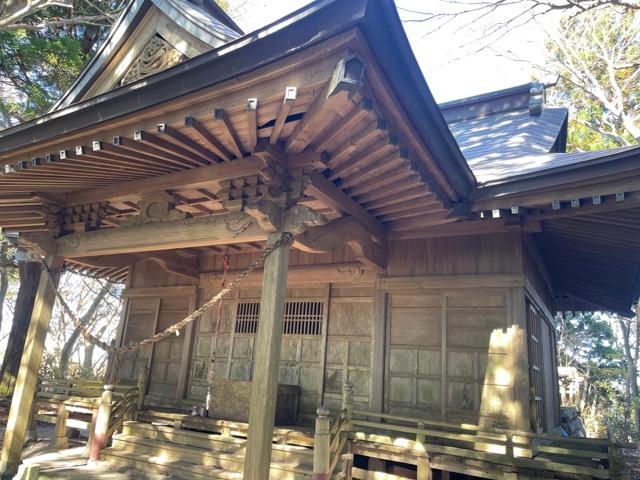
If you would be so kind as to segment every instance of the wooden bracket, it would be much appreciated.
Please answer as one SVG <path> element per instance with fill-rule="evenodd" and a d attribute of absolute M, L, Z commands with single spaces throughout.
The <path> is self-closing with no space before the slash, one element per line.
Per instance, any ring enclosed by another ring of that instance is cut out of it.
<path fill-rule="evenodd" d="M 346 244 L 352 249 L 359 261 L 371 266 L 380 272 L 386 270 L 386 247 L 373 241 L 372 237 L 364 226 L 354 217 L 343 217 L 334 220 L 325 225 L 311 228 L 296 236 L 294 246 L 300 250 L 312 253 L 327 253 L 338 249 Z"/>

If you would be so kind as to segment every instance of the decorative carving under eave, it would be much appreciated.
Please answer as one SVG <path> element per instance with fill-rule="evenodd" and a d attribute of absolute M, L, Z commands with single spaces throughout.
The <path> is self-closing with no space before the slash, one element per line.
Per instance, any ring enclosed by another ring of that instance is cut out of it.
<path fill-rule="evenodd" d="M 311 228 L 296 236 L 294 246 L 300 250 L 312 253 L 327 253 L 338 249 L 347 244 L 353 251 L 357 259 L 365 264 L 373 266 L 377 271 L 384 271 L 386 267 L 386 246 L 374 242 L 366 228 L 353 217 L 342 217 L 332 221 L 325 225 Z"/>
<path fill-rule="evenodd" d="M 149 223 L 158 223 L 182 219 L 187 217 L 187 213 L 176 210 L 175 206 L 177 202 L 172 195 L 162 192 L 158 192 L 146 195 L 138 202 L 139 211 L 139 215 L 128 218 L 121 223 L 122 226 L 132 226 L 143 225 Z"/>
<path fill-rule="evenodd" d="M 145 46 L 139 57 L 135 61 L 128 69 L 121 81 L 121 85 L 126 85 L 148 76 L 165 70 L 181 62 L 184 58 L 182 54 L 167 42 L 156 34 Z"/>

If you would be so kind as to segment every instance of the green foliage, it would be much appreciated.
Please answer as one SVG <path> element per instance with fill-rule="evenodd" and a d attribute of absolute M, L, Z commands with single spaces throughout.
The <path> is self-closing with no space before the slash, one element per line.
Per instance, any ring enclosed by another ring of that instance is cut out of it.
<path fill-rule="evenodd" d="M 628 418 L 627 408 L 629 397 L 626 387 L 627 368 L 622 344 L 621 333 L 617 325 L 617 317 L 600 313 L 582 313 L 574 314 L 566 313 L 557 317 L 558 361 L 559 366 L 568 367 L 575 367 L 583 378 L 575 404 L 581 411 L 587 433 L 591 436 L 603 438 L 607 436 L 607 425 L 610 425 L 617 438 L 634 438 L 635 434 Z"/>
<path fill-rule="evenodd" d="M 87 60 L 87 55 L 83 53 L 78 39 L 66 36 L 53 36 L 20 30 L 13 32 L 0 32 L 0 67 L 2 75 L 15 91 L 14 95 L 1 102 L 0 107 L 5 118 L 12 118 L 22 121 L 32 118 L 46 111 L 73 81 Z"/>
<path fill-rule="evenodd" d="M 29 120 L 46 112 L 72 83 L 95 51 L 122 7 L 123 1 L 99 0 L 92 2 L 85 0 L 76 0 L 73 8 L 49 7 L 20 20 L 19 24 L 0 32 L 0 128 Z"/>
<path fill-rule="evenodd" d="M 558 103 L 570 106 L 571 112 L 568 139 L 568 150 L 591 150 L 630 145 L 638 142 L 640 138 L 640 11 L 605 7 L 577 15 L 567 16 L 561 20 L 557 35 L 549 40 L 546 45 L 549 53 L 548 72 L 560 75 L 560 81 L 556 89 Z"/>

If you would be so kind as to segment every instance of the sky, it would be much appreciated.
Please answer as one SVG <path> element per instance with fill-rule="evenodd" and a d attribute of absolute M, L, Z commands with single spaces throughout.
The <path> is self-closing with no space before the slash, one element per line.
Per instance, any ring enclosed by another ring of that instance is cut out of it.
<path fill-rule="evenodd" d="M 512 18 L 522 7 L 507 7 L 478 21 L 476 14 L 459 18 L 433 32 L 437 24 L 410 21 L 425 17 L 411 13 L 411 11 L 423 11 L 428 8 L 443 14 L 454 8 L 473 8 L 473 0 L 456 0 L 455 4 L 445 0 L 396 0 L 405 29 L 419 64 L 436 100 L 442 102 L 530 82 L 535 74 L 534 68 L 527 62 L 516 61 L 503 57 L 510 52 L 520 58 L 539 64 L 545 62 L 544 45 L 547 33 L 554 29 L 558 18 L 547 15 L 539 18 L 537 22 L 528 22 L 502 37 L 490 42 L 491 48 L 479 48 L 486 44 L 480 41 L 485 31 L 495 22 Z M 230 0 L 231 14 L 245 31 L 249 32 L 278 19 L 310 2 L 306 0 Z"/>

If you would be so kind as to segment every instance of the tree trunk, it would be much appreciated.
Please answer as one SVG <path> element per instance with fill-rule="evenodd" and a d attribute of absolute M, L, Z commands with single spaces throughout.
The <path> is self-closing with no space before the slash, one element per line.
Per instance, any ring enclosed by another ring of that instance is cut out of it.
<path fill-rule="evenodd" d="M 638 410 L 638 400 L 637 402 L 638 393 L 637 370 L 636 359 L 633 354 L 635 349 L 631 344 L 631 324 L 626 325 L 624 321 L 619 318 L 619 324 L 623 337 L 623 342 L 626 365 L 626 400 L 625 413 L 626 423 L 632 424 L 633 428 L 628 428 L 627 436 L 637 430 L 640 413 Z"/>
<path fill-rule="evenodd" d="M 0 395 L 10 396 L 12 394 L 22 355 L 25 339 L 30 322 L 35 298 L 41 274 L 41 264 L 33 262 L 22 262 L 19 266 L 20 283 L 13 320 L 2 365 L 0 369 Z"/>
<path fill-rule="evenodd" d="M 3 307 L 5 300 L 8 288 L 8 275 L 4 267 L 0 272 L 0 330 L 3 322 Z"/>
<path fill-rule="evenodd" d="M 66 341 L 60 353 L 58 373 L 60 378 L 65 378 L 69 365 L 69 361 L 75 349 L 78 340 L 82 332 L 80 328 L 76 326 L 71 334 Z M 88 327 L 94 319 L 102 301 L 110 289 L 110 285 L 104 285 L 96 296 L 85 314 L 79 319 L 81 324 L 86 327 Z"/>

